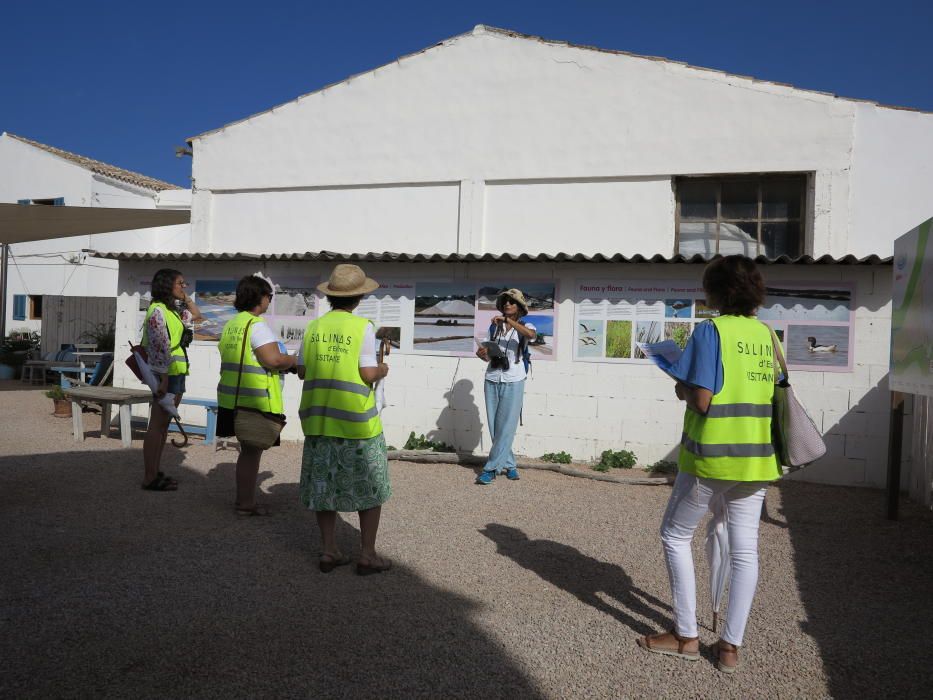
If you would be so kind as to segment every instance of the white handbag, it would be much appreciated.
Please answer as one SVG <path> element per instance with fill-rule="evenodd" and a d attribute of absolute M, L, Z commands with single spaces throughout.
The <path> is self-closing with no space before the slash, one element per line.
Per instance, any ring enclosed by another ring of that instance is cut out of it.
<path fill-rule="evenodd" d="M 775 385 L 773 401 L 772 426 L 772 441 L 777 455 L 785 471 L 795 471 L 817 460 L 826 453 L 826 446 L 819 429 L 795 395 L 789 381 L 789 375 L 780 342 L 773 329 L 769 328 L 771 333 L 775 356 L 783 373 L 783 379 L 779 382 L 775 367 Z"/>

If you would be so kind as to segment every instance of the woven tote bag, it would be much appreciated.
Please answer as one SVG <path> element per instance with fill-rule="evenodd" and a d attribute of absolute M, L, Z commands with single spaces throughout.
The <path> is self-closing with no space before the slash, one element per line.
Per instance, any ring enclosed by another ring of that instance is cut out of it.
<path fill-rule="evenodd" d="M 784 377 L 782 381 L 775 383 L 772 420 L 772 440 L 780 462 L 789 471 L 794 471 L 808 465 L 823 456 L 827 450 L 820 431 L 797 398 L 789 381 L 789 375 L 780 342 L 773 329 L 769 327 L 776 357 Z"/>

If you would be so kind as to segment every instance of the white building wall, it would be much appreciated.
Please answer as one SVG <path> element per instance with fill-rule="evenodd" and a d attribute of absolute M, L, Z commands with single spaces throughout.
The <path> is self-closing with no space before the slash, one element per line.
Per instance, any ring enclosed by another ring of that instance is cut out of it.
<path fill-rule="evenodd" d="M 407 248 L 426 253 L 449 253 L 457 249 L 459 198 L 459 183 L 435 183 L 417 186 L 322 188 L 236 193 L 219 193 L 212 196 L 212 215 L 209 224 L 213 233 L 212 248 L 231 251 L 262 253 L 285 253 L 328 250 L 344 250 L 350 240 L 354 249 L 362 252 L 395 250 L 401 240 Z"/>
<path fill-rule="evenodd" d="M 857 110 L 855 147 L 851 175 L 849 237 L 849 252 L 859 256 L 874 253 L 886 256 L 893 255 L 893 240 L 933 216 L 933 114 L 881 108 L 863 103 Z"/>
<path fill-rule="evenodd" d="M 817 180 L 813 240 L 814 253 L 845 254 L 848 243 L 848 194 L 857 102 L 668 62 L 509 37 L 480 30 L 194 139 L 193 175 L 198 190 L 239 196 L 259 191 L 369 187 L 374 184 L 462 182 L 476 185 L 462 192 L 458 252 L 489 252 L 499 247 L 502 229 L 522 220 L 521 198 L 550 201 L 557 218 L 536 214 L 530 220 L 536 225 L 546 218 L 557 223 L 510 232 L 529 254 L 561 247 L 555 230 L 582 216 L 588 225 L 574 231 L 575 249 L 603 252 L 637 248 L 639 238 L 620 226 L 620 209 L 603 197 L 614 185 L 593 180 L 614 180 L 622 203 L 640 202 L 648 184 L 679 175 L 756 172 L 814 172 Z M 216 198 L 194 198 L 194 237 L 219 252 L 234 250 L 227 241 L 240 242 L 248 233 L 221 210 Z M 648 206 L 625 209 L 623 217 L 652 233 L 670 225 L 658 239 L 671 241 L 666 250 L 635 251 L 672 253 L 672 217 L 668 207 L 660 214 L 645 214 Z M 560 207 L 557 203 L 573 203 L 577 194 L 598 206 L 584 212 L 582 206 Z M 423 253 L 402 240 L 395 249 Z M 197 210 L 210 202 L 214 214 L 201 216 Z M 346 252 L 365 249 L 344 239 Z"/>
<path fill-rule="evenodd" d="M 677 265 L 541 264 L 474 264 L 470 265 L 373 263 L 365 265 L 366 272 L 377 279 L 491 279 L 507 274 L 520 288 L 522 279 L 556 279 L 559 292 L 556 361 L 534 360 L 532 377 L 527 382 L 523 421 L 515 442 L 516 453 L 536 457 L 546 452 L 567 451 L 577 460 L 590 460 L 606 449 L 630 449 L 643 465 L 676 456 L 684 405 L 675 399 L 671 380 L 651 365 L 580 362 L 571 360 L 575 305 L 567 293 L 579 278 L 700 280 L 702 266 Z M 773 266 L 764 269 L 768 282 L 854 282 L 856 289 L 854 364 L 852 373 L 794 371 L 791 378 L 798 394 L 826 436 L 829 455 L 794 477 L 836 484 L 883 487 L 888 424 L 887 362 L 890 325 L 890 267 L 809 266 L 805 267 Z M 391 355 L 384 426 L 388 444 L 401 447 L 411 431 L 454 445 L 463 450 L 484 453 L 490 448 L 483 399 L 484 364 L 477 359 L 395 353 Z M 263 269 L 270 276 L 305 276 L 325 279 L 332 266 L 321 263 L 215 263 L 177 265 L 188 278 L 231 279 Z M 138 282 L 150 279 L 158 264 L 122 263 L 118 304 L 117 347 L 139 338 Z M 188 380 L 189 397 L 215 398 L 220 356 L 214 343 L 195 343 L 189 350 L 192 372 Z M 301 382 L 288 375 L 284 395 L 290 420 L 282 437 L 291 440 L 302 439 L 297 414 Z M 116 363 L 114 384 L 132 386 L 139 384 L 122 363 Z M 185 420 L 204 423 L 203 408 L 185 408 Z"/>
<path fill-rule="evenodd" d="M 40 330 L 41 319 L 13 320 L 13 295 L 114 296 L 117 288 L 117 262 L 88 258 L 80 252 L 85 249 L 132 252 L 188 252 L 190 243 L 190 226 L 185 225 L 62 238 L 10 245 L 6 327 L 10 330 L 21 328 Z M 4 135 L 0 140 L 0 202 L 13 203 L 23 199 L 46 199 L 63 198 L 66 206 L 93 206 L 150 209 L 162 205 L 157 193 L 98 176 L 86 169 L 52 154 Z M 190 191 L 180 191 L 164 199 L 166 208 L 190 208 Z"/>

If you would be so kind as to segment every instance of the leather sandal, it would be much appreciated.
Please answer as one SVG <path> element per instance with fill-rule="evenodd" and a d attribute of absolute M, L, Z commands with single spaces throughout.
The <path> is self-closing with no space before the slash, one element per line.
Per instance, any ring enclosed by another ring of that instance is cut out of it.
<path fill-rule="evenodd" d="M 717 662 L 717 668 L 722 672 L 729 674 L 734 673 L 739 666 L 738 653 L 738 646 L 725 642 L 721 639 L 717 641 L 715 649 Z"/>
<path fill-rule="evenodd" d="M 681 637 L 673 629 L 672 631 L 653 635 L 647 635 L 636 640 L 638 645 L 649 652 L 673 656 L 693 661 L 700 659 L 699 648 L 693 652 L 685 651 L 686 645 L 691 642 L 698 641 L 698 637 Z"/>
<path fill-rule="evenodd" d="M 392 564 L 390 560 L 383 558 L 376 559 L 379 563 L 370 562 L 365 564 L 363 562 L 359 561 L 356 566 L 356 574 L 362 576 L 381 573 L 388 571 L 392 568 Z"/>
<path fill-rule="evenodd" d="M 335 555 L 328 553 L 322 553 L 319 559 L 319 568 L 322 573 L 330 573 L 334 568 L 350 564 L 351 560 L 349 556 L 343 554 Z"/>

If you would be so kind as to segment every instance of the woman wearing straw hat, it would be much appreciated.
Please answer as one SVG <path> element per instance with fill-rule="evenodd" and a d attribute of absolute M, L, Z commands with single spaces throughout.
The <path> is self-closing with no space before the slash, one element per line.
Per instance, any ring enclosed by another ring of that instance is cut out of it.
<path fill-rule="evenodd" d="M 510 480 L 519 479 L 512 447 L 522 408 L 526 371 L 523 359 L 523 352 L 529 341 L 535 339 L 537 334 L 534 326 L 529 323 L 523 323 L 520 319 L 528 314 L 528 305 L 521 290 L 513 288 L 500 293 L 495 305 L 501 314 L 493 318 L 489 333 L 488 341 L 477 350 L 476 355 L 487 363 L 484 388 L 488 425 L 493 442 L 486 465 L 475 481 L 479 485 L 488 485 L 503 471 Z"/>
<path fill-rule="evenodd" d="M 326 295 L 332 310 L 320 318 L 309 323 L 305 332 L 298 372 L 304 382 L 299 412 L 305 438 L 299 488 L 300 497 L 304 505 L 315 512 L 322 539 L 319 567 L 324 574 L 350 562 L 350 558 L 340 551 L 336 541 L 337 512 L 357 511 L 360 519 L 361 549 L 355 572 L 361 575 L 380 573 L 391 569 L 391 562 L 375 553 L 375 545 L 382 505 L 391 496 L 386 447 L 372 385 L 388 374 L 388 365 L 377 362 L 375 332 L 372 322 L 352 314 L 364 296 L 380 286 L 355 265 L 341 264 L 335 267 L 328 281 L 317 288 Z"/>

